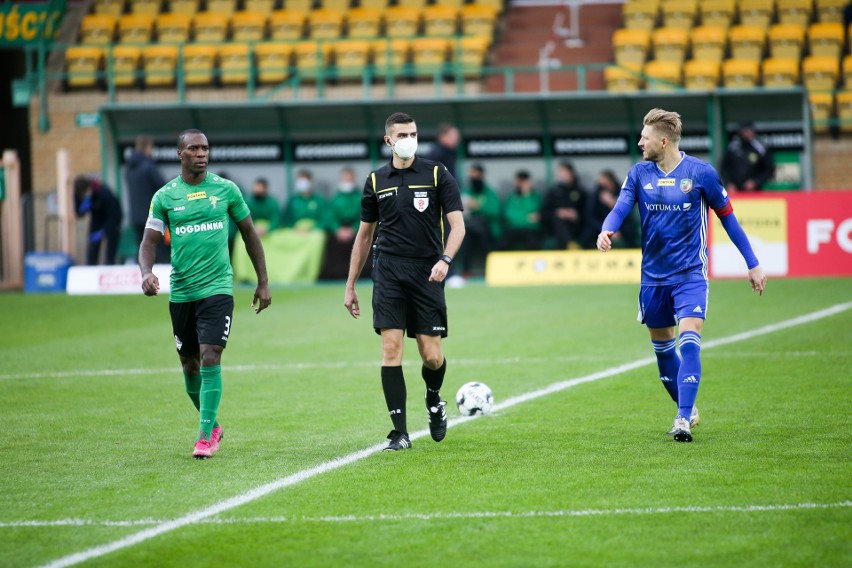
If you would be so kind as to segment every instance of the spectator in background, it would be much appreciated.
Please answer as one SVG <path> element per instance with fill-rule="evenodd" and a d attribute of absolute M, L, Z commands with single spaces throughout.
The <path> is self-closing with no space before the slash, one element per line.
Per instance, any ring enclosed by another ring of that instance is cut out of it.
<path fill-rule="evenodd" d="M 754 122 L 747 120 L 740 123 L 737 133 L 733 136 L 723 157 L 720 169 L 721 177 L 728 191 L 759 191 L 767 181 L 773 177 L 775 168 L 774 161 L 770 152 L 756 137 L 755 126 Z"/>
<path fill-rule="evenodd" d="M 327 279 L 344 279 L 348 276 L 349 258 L 360 222 L 361 206 L 361 192 L 357 190 L 357 185 L 353 169 L 346 166 L 341 172 L 336 191 L 330 200 L 329 204 L 328 229 L 333 236 L 327 240 L 324 258 L 324 266 L 320 277 Z M 364 272 L 369 275 L 369 262 L 367 268 Z"/>
<path fill-rule="evenodd" d="M 546 236 L 555 240 L 555 249 L 579 248 L 583 226 L 583 218 L 586 206 L 586 191 L 578 182 L 574 168 L 570 162 L 563 161 L 558 164 L 557 171 L 557 182 L 546 194 L 543 201 L 541 212 L 541 223 Z"/>
<path fill-rule="evenodd" d="M 443 123 L 438 125 L 436 142 L 432 147 L 428 155 L 423 157 L 442 163 L 455 179 L 456 173 L 457 149 L 460 141 L 460 134 L 458 129 L 450 123 Z"/>
<path fill-rule="evenodd" d="M 612 170 L 604 170 L 598 175 L 594 195 L 589 201 L 586 216 L 583 242 L 584 248 L 596 249 L 597 234 L 609 212 L 614 208 L 620 191 L 620 185 Z M 638 221 L 636 217 L 638 210 L 634 209 L 627 217 L 617 232 L 611 237 L 613 248 L 636 248 L 640 247 Z"/>
<path fill-rule="evenodd" d="M 484 180 L 484 168 L 478 164 L 470 166 L 468 171 L 469 179 L 468 184 L 462 192 L 462 198 L 466 231 L 465 239 L 457 256 L 457 261 L 462 273 L 484 273 L 485 260 L 500 236 L 500 203 L 499 198 L 492 188 Z"/>
<path fill-rule="evenodd" d="M 258 235 L 262 237 L 269 232 L 273 231 L 279 227 L 280 223 L 280 205 L 275 197 L 269 195 L 268 186 L 268 179 L 260 177 L 253 182 L 251 194 L 245 199 L 247 204 Z"/>
<path fill-rule="evenodd" d="M 535 192 L 530 174 L 527 170 L 519 170 L 515 175 L 515 190 L 506 198 L 503 209 L 503 231 L 499 246 L 500 250 L 536 250 L 541 248 L 541 231 L 540 222 L 541 196 Z"/>
<path fill-rule="evenodd" d="M 111 190 L 98 180 L 81 174 L 74 181 L 75 210 L 78 217 L 90 214 L 86 259 L 87 265 L 98 265 L 101 246 L 105 242 L 105 264 L 110 265 L 115 263 L 118 244 L 123 215 L 120 203 Z"/>
<path fill-rule="evenodd" d="M 125 172 L 129 201 L 129 210 L 130 222 L 134 230 L 136 241 L 136 248 L 141 243 L 149 213 L 149 207 L 155 192 L 164 186 L 166 182 L 153 159 L 154 140 L 150 136 L 142 135 L 136 138 L 135 147 L 127 161 L 125 168 Z M 156 248 L 155 263 L 168 263 L 170 259 L 169 248 L 164 239 Z"/>
<path fill-rule="evenodd" d="M 288 199 L 283 216 L 283 224 L 288 228 L 292 228 L 301 231 L 308 231 L 318 229 L 322 230 L 326 229 L 327 203 L 323 197 L 314 193 L 312 173 L 307 170 L 300 170 L 295 181 L 293 194 Z"/>

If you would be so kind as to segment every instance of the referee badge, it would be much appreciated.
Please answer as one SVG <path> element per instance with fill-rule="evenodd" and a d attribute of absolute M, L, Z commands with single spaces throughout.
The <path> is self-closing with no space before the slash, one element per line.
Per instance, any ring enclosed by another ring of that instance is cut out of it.
<path fill-rule="evenodd" d="M 414 192 L 414 200 L 413 198 L 414 207 L 420 212 L 424 212 L 428 207 L 429 203 L 428 192 Z"/>
<path fill-rule="evenodd" d="M 690 192 L 693 186 L 693 180 L 688 178 L 684 178 L 686 179 L 681 179 L 680 184 L 680 190 L 685 194 Z"/>

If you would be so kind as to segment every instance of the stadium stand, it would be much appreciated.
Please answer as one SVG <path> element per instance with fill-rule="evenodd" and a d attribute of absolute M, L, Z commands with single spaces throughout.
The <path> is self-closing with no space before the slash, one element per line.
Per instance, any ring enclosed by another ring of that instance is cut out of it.
<path fill-rule="evenodd" d="M 138 70 L 141 59 L 142 50 L 139 46 L 118 45 L 113 47 L 107 55 L 107 68 L 109 69 L 111 60 L 111 67 L 114 79 L 115 85 L 119 87 L 128 87 L 135 86 L 138 82 Z"/>
<path fill-rule="evenodd" d="M 362 8 L 354 8 L 348 12 L 346 16 L 347 28 L 347 37 L 354 39 L 372 39 L 379 36 L 382 14 L 380 10 L 373 8 Z"/>
<path fill-rule="evenodd" d="M 235 12 L 231 19 L 231 27 L 232 39 L 239 42 L 252 41 L 258 41 L 264 39 L 266 32 L 267 17 L 262 13 L 248 12 Z"/>
<path fill-rule="evenodd" d="M 185 14 L 192 17 L 198 13 L 200 9 L 200 0 L 169 0 L 169 12 L 175 14 Z"/>
<path fill-rule="evenodd" d="M 147 15 L 153 18 L 159 15 L 161 11 L 163 2 L 160 0 L 132 0 L 129 4 L 130 12 L 134 14 L 140 14 Z"/>
<path fill-rule="evenodd" d="M 154 26 L 154 22 L 153 17 L 147 14 L 124 14 L 118 20 L 118 34 L 120 43 L 124 43 L 141 44 L 150 42 L 152 38 Z"/>
<path fill-rule="evenodd" d="M 831 22 L 842 23 L 843 19 L 843 9 L 848 4 L 848 0 L 816 0 L 816 8 L 818 20 L 820 22 L 826 23 Z"/>
<path fill-rule="evenodd" d="M 258 80 L 262 83 L 278 83 L 283 81 L 290 75 L 290 59 L 292 52 L 292 47 L 289 43 L 279 42 L 270 42 L 255 45 L 255 54 L 258 70 Z"/>
<path fill-rule="evenodd" d="M 813 8 L 813 0 L 777 0 L 777 12 L 778 22 L 782 24 L 793 24 L 805 27 L 811 21 Z"/>
<path fill-rule="evenodd" d="M 682 85 L 683 67 L 680 62 L 667 60 L 653 60 L 645 63 L 643 71 L 646 76 L 647 85 L 646 89 L 650 91 L 668 91 L 675 90 Z"/>
<path fill-rule="evenodd" d="M 190 15 L 182 13 L 165 13 L 158 15 L 155 21 L 155 27 L 159 43 L 183 43 L 189 41 L 192 20 Z"/>
<path fill-rule="evenodd" d="M 677 28 L 689 30 L 694 26 L 698 10 L 698 0 L 663 0 L 661 6 L 663 26 L 667 28 Z"/>
<path fill-rule="evenodd" d="M 337 10 L 325 9 L 317 9 L 309 13 L 308 18 L 308 27 L 310 31 L 310 37 L 314 39 L 335 39 L 340 37 L 342 33 L 343 17 L 343 13 Z"/>
<path fill-rule="evenodd" d="M 349 39 L 336 42 L 332 45 L 332 49 L 335 59 L 336 76 L 343 79 L 358 78 L 362 77 L 369 62 L 370 46 L 369 41 L 361 39 Z"/>
<path fill-rule="evenodd" d="M 483 36 L 492 36 L 498 12 L 494 6 L 474 4 L 467 4 L 462 6 L 460 12 L 461 30 L 464 35 Z"/>
<path fill-rule="evenodd" d="M 736 13 L 736 0 L 702 0 L 699 5 L 701 24 L 703 26 L 709 26 L 718 27 L 726 29 L 730 27 Z"/>
<path fill-rule="evenodd" d="M 818 23 L 811 24 L 808 28 L 808 42 L 810 54 L 816 56 L 827 56 L 839 58 L 844 50 L 845 43 L 844 32 L 842 24 L 834 22 Z"/>
<path fill-rule="evenodd" d="M 829 131 L 829 121 L 834 114 L 834 100 L 835 98 L 833 93 L 809 93 L 808 98 L 812 117 L 814 121 L 814 131 L 818 133 L 825 133 Z"/>
<path fill-rule="evenodd" d="M 640 68 L 629 66 L 622 67 L 620 66 L 608 66 L 604 71 L 604 78 L 607 91 L 620 92 L 630 92 L 639 90 L 643 87 L 643 83 Z"/>
<path fill-rule="evenodd" d="M 761 65 L 763 86 L 770 88 L 775 87 L 793 87 L 799 84 L 799 58 L 768 58 L 763 60 Z"/>
<path fill-rule="evenodd" d="M 103 49 L 99 47 L 82 45 L 69 47 L 65 53 L 65 62 L 67 73 L 67 85 L 71 87 L 92 87 L 96 86 L 98 78 L 98 73 L 100 68 L 103 55 Z"/>
<path fill-rule="evenodd" d="M 404 71 L 410 48 L 410 40 L 403 38 L 376 39 L 372 44 L 373 60 L 373 68 L 376 75 L 381 77 L 389 75 L 399 75 Z"/>
<path fill-rule="evenodd" d="M 766 30 L 774 18 L 774 0 L 738 0 L 738 12 L 740 24 L 744 26 L 752 26 Z"/>
<path fill-rule="evenodd" d="M 837 58 L 828 56 L 809 56 L 803 59 L 802 66 L 803 81 L 806 88 L 810 91 L 829 91 L 835 89 L 839 75 L 839 62 Z"/>
<path fill-rule="evenodd" d="M 778 59 L 793 59 L 797 61 L 801 59 L 805 38 L 804 27 L 797 24 L 775 24 L 769 28 L 768 36 L 770 57 Z"/>
<path fill-rule="evenodd" d="M 649 50 L 651 38 L 650 32 L 644 29 L 640 29 L 623 28 L 615 31 L 613 35 L 613 49 L 615 62 L 619 65 L 624 66 L 628 65 L 641 66 L 646 61 Z"/>
<path fill-rule="evenodd" d="M 449 40 L 442 38 L 419 37 L 412 40 L 411 44 L 412 52 L 412 64 L 414 77 L 432 77 L 435 73 L 439 73 L 443 71 L 446 62 Z"/>
<path fill-rule="evenodd" d="M 717 87 L 719 83 L 720 73 L 720 65 L 719 61 L 711 60 L 694 59 L 687 61 L 684 65 L 684 84 L 686 89 L 693 90 L 711 90 Z"/>
<path fill-rule="evenodd" d="M 458 8 L 455 6 L 436 4 L 425 7 L 422 13 L 424 31 L 424 35 L 429 36 L 444 36 L 455 35 L 457 31 L 458 17 Z"/>
<path fill-rule="evenodd" d="M 840 130 L 843 132 L 852 132 L 852 91 L 847 90 L 838 93 L 836 99 L 836 111 L 840 120 Z"/>
<path fill-rule="evenodd" d="M 232 16 L 237 10 L 237 0 L 206 0 L 205 3 L 207 12 L 220 14 L 228 16 Z"/>
<path fill-rule="evenodd" d="M 186 85 L 208 85 L 213 84 L 215 77 L 217 51 L 215 45 L 201 45 L 190 44 L 182 46 L 181 55 Z"/>
<path fill-rule="evenodd" d="M 174 84 L 177 58 L 178 52 L 178 48 L 174 46 L 152 45 L 142 47 L 143 82 L 147 86 L 167 86 Z"/>
<path fill-rule="evenodd" d="M 623 4 L 622 15 L 624 26 L 629 29 L 639 29 L 649 31 L 655 27 L 657 22 L 659 10 L 659 2 L 652 0 L 645 2 L 638 0 L 629 0 Z"/>
<path fill-rule="evenodd" d="M 653 46 L 654 58 L 659 61 L 668 61 L 682 64 L 685 59 L 689 45 L 689 32 L 681 28 L 659 28 L 652 32 L 651 39 Z"/>
<path fill-rule="evenodd" d="M 723 86 L 727 88 L 752 88 L 758 86 L 760 82 L 760 72 L 758 60 L 748 59 L 728 59 L 723 62 L 722 67 L 722 72 Z"/>
<path fill-rule="evenodd" d="M 247 43 L 228 43 L 220 45 L 218 49 L 219 65 L 219 76 L 220 80 L 223 85 L 236 84 L 245 84 L 248 80 L 250 72 L 250 60 L 251 52 Z"/>
<path fill-rule="evenodd" d="M 384 12 L 384 18 L 385 36 L 393 38 L 411 38 L 416 35 L 418 30 L 420 19 L 421 10 L 417 7 L 399 5 L 390 7 Z"/>
<path fill-rule="evenodd" d="M 763 58 L 766 40 L 766 28 L 752 25 L 740 25 L 731 28 L 729 38 L 731 54 L 731 58 L 740 60 L 749 59 L 758 62 Z"/>
<path fill-rule="evenodd" d="M 247 12 L 263 14 L 268 17 L 273 11 L 276 4 L 276 0 L 244 0 L 243 9 Z"/>
<path fill-rule="evenodd" d="M 80 35 L 80 42 L 84 44 L 108 44 L 112 42 L 115 32 L 116 17 L 111 14 L 96 14 L 86 15 L 81 22 Z"/>
<path fill-rule="evenodd" d="M 102 15 L 108 15 L 115 19 L 119 18 L 124 12 L 124 0 L 95 0 L 93 3 L 93 10 L 95 14 Z"/>
<path fill-rule="evenodd" d="M 195 15 L 193 22 L 194 38 L 195 42 L 216 43 L 224 41 L 228 32 L 229 18 L 226 14 L 206 12 L 200 12 Z"/>
<path fill-rule="evenodd" d="M 274 11 L 269 18 L 269 25 L 270 39 L 278 41 L 288 41 L 301 39 L 304 34 L 305 24 L 307 16 L 305 12 L 289 10 Z"/>
<path fill-rule="evenodd" d="M 725 28 L 714 26 L 701 26 L 693 29 L 690 34 L 693 59 L 712 62 L 720 63 L 724 57 L 727 49 L 727 33 Z"/>

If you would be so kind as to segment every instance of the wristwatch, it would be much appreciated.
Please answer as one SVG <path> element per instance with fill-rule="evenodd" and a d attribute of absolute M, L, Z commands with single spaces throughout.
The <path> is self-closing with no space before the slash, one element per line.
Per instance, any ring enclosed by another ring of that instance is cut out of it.
<path fill-rule="evenodd" d="M 454 259 L 450 256 L 445 254 L 441 256 L 439 260 L 440 260 L 444 261 L 449 267 L 452 263 Z"/>

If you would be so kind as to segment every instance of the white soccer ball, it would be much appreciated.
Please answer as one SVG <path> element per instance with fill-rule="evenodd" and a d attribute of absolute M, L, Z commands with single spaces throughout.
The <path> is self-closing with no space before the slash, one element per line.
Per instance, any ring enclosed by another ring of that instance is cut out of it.
<path fill-rule="evenodd" d="M 472 416 L 478 414 L 487 414 L 491 412 L 494 404 L 493 394 L 490 388 L 486 384 L 479 382 L 468 382 L 459 389 L 456 396 L 456 400 L 459 411 L 464 416 Z"/>

